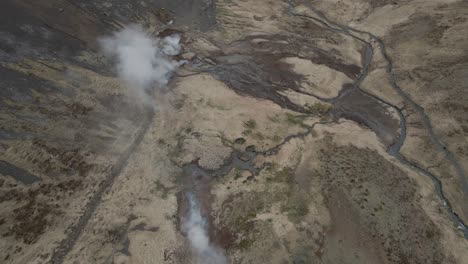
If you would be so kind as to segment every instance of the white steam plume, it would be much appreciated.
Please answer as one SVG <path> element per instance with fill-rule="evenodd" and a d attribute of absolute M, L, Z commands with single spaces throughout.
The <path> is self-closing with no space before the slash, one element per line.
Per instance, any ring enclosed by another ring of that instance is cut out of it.
<path fill-rule="evenodd" d="M 210 243 L 206 228 L 206 223 L 205 219 L 201 216 L 200 209 L 197 203 L 191 194 L 186 194 L 189 202 L 189 213 L 188 217 L 184 220 L 183 224 L 183 228 L 187 235 L 193 249 L 197 255 L 197 264 L 223 264 L 227 263 L 226 257 L 223 255 L 222 251 L 211 244 Z"/>
<path fill-rule="evenodd" d="M 143 32 L 142 28 L 137 25 L 130 25 L 110 36 L 99 39 L 101 49 L 105 55 L 115 60 L 119 77 L 125 81 L 130 90 L 136 92 L 136 95 L 142 99 L 146 103 L 152 102 L 147 92 L 151 90 L 154 86 L 159 87 L 165 86 L 168 82 L 172 72 L 181 64 L 173 60 L 169 56 L 178 55 L 181 49 L 179 42 L 181 36 L 173 35 L 162 39 L 156 38 L 152 38 Z"/>

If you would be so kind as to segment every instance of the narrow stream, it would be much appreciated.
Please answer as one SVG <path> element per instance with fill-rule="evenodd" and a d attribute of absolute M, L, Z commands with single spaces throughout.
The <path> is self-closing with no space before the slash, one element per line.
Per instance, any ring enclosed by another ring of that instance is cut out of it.
<path fill-rule="evenodd" d="M 403 91 L 398 85 L 393 74 L 393 69 L 392 62 L 387 53 L 384 42 L 379 38 L 371 33 L 354 29 L 331 21 L 320 12 L 311 6 L 308 6 L 319 18 L 294 13 L 294 4 L 289 0 L 289 9 L 288 11 L 290 15 L 304 17 L 316 21 L 327 28 L 335 32 L 342 33 L 362 42 L 367 48 L 363 63 L 364 65 L 362 73 L 358 79 L 353 84 L 353 88 L 362 92 L 395 110 L 398 114 L 400 119 L 400 134 L 397 139 L 392 145 L 388 147 L 387 152 L 394 157 L 401 163 L 415 171 L 429 177 L 433 181 L 436 193 L 453 222 L 462 233 L 467 240 L 468 238 L 468 228 L 453 210 L 448 200 L 444 194 L 441 181 L 433 174 L 408 160 L 400 154 L 400 150 L 406 138 L 406 120 L 401 110 L 397 107 L 375 96 L 363 91 L 359 88 L 359 84 L 367 77 L 369 67 L 373 59 L 374 50 L 371 44 L 363 39 L 353 34 L 354 33 L 367 35 L 378 44 L 383 57 L 387 63 L 387 72 L 391 85 L 398 94 L 417 111 L 429 132 L 431 139 L 438 149 L 444 153 L 446 158 L 455 168 L 463 183 L 465 192 L 466 193 L 468 189 L 465 173 L 454 156 L 445 146 L 435 133 L 428 117 L 425 113 L 423 108 L 413 101 L 410 96 Z M 331 101 L 339 100 L 345 92 L 341 92 L 339 96 Z"/>
<path fill-rule="evenodd" d="M 211 183 L 214 179 L 226 176 L 231 170 L 236 169 L 243 171 L 248 171 L 252 174 L 243 181 L 248 181 L 253 180 L 255 176 L 259 174 L 268 164 L 265 164 L 260 167 L 254 166 L 254 161 L 258 155 L 267 157 L 268 156 L 276 155 L 283 145 L 296 138 L 304 138 L 310 134 L 316 125 L 333 123 L 335 121 L 321 121 L 306 127 L 305 131 L 285 137 L 279 144 L 269 149 L 262 151 L 257 151 L 253 145 L 245 147 L 244 151 L 237 150 L 230 146 L 233 150 L 229 158 L 227 158 L 222 166 L 214 170 L 205 169 L 200 166 L 196 160 L 183 166 L 184 184 L 185 188 L 178 195 L 179 227 L 183 229 L 184 223 L 194 211 L 189 209 L 193 207 L 193 202 L 197 203 L 197 210 L 204 222 L 203 227 L 207 233 L 209 242 L 213 244 L 215 248 L 222 244 L 222 238 L 217 237 L 217 231 L 212 222 L 211 209 Z M 189 236 L 188 232 L 182 232 Z"/>

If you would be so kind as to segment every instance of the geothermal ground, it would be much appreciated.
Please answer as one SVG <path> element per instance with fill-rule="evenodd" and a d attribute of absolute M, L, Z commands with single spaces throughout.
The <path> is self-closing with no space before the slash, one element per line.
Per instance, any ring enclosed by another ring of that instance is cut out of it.
<path fill-rule="evenodd" d="M 417 263 L 468 264 L 468 2 L 460 0 L 151 0 L 130 1 L 116 0 L 4 0 L 0 5 L 0 263 L 167 263 L 176 264 L 279 263 L 351 263 Z"/>

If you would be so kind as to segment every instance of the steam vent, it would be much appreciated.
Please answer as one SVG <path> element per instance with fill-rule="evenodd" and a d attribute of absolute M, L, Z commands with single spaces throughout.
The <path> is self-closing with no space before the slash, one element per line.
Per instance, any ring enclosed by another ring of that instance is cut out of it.
<path fill-rule="evenodd" d="M 462 0 L 42 0 L 1 0 L 0 5 L 0 264 L 350 264 L 468 264 L 468 1 Z"/>

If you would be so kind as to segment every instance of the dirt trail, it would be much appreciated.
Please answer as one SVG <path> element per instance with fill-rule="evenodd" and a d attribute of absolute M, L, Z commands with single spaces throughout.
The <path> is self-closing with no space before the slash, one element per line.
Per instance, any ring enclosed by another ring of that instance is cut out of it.
<path fill-rule="evenodd" d="M 84 210 L 76 224 L 70 227 L 66 237 L 60 243 L 53 253 L 50 262 L 56 264 L 63 263 L 66 256 L 73 248 L 83 231 L 89 221 L 98 207 L 102 200 L 102 198 L 106 191 L 110 190 L 115 180 L 126 166 L 129 158 L 139 145 L 143 139 L 144 136 L 150 127 L 154 113 L 151 109 L 146 115 L 145 120 L 141 128 L 139 129 L 133 142 L 123 154 L 121 157 L 111 169 L 106 178 L 102 181 L 93 195 L 89 200 L 84 209 Z"/>

